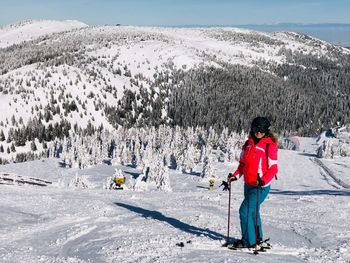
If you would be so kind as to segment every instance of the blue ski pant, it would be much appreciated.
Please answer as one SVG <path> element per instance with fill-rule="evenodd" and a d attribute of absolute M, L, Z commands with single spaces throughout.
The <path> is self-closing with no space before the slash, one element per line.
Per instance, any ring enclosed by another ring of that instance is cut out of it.
<path fill-rule="evenodd" d="M 241 227 L 242 236 L 242 240 L 245 245 L 253 246 L 256 242 L 256 213 L 258 213 L 258 230 L 259 234 L 258 238 L 262 240 L 263 234 L 261 225 L 260 210 L 260 206 L 263 202 L 267 196 L 270 190 L 270 186 L 265 187 L 261 188 L 250 186 L 246 184 L 244 186 L 244 199 L 241 205 L 239 210 Z M 257 205 L 257 200 L 258 202 L 258 208 Z"/>

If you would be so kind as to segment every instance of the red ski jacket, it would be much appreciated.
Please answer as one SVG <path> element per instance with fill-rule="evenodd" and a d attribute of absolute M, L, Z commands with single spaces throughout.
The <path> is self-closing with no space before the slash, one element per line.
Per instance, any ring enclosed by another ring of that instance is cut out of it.
<path fill-rule="evenodd" d="M 244 175 L 244 180 L 246 184 L 253 186 L 257 186 L 258 174 L 263 182 L 265 187 L 271 184 L 271 182 L 277 174 L 278 170 L 277 159 L 277 155 L 278 149 L 276 143 L 269 137 L 265 137 L 267 138 L 262 138 L 255 146 L 253 139 L 251 138 L 248 139 L 242 148 L 242 150 L 238 168 L 232 176 L 238 176 Z"/>

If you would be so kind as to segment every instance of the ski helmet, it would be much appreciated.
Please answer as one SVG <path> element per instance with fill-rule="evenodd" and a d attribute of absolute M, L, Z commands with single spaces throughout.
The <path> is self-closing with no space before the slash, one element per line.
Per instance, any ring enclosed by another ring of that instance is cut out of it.
<path fill-rule="evenodd" d="M 267 133 L 271 124 L 267 118 L 265 117 L 257 117 L 255 118 L 254 118 L 251 124 L 251 131 L 254 133 L 260 132 L 265 133 Z"/>

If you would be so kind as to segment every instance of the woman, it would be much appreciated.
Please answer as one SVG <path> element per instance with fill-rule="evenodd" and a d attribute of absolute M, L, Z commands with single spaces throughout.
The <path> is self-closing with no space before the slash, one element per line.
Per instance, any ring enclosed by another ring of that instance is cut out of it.
<path fill-rule="evenodd" d="M 228 181 L 235 181 L 239 177 L 244 176 L 244 199 L 239 210 L 242 235 L 242 239 L 235 242 L 234 247 L 241 248 L 251 248 L 259 244 L 263 238 L 259 208 L 261 204 L 265 199 L 269 193 L 271 181 L 276 177 L 278 171 L 277 160 L 277 140 L 270 130 L 270 123 L 268 119 L 264 117 L 257 117 L 252 122 L 249 137 L 243 146 L 238 168 L 233 174 L 229 174 Z"/>

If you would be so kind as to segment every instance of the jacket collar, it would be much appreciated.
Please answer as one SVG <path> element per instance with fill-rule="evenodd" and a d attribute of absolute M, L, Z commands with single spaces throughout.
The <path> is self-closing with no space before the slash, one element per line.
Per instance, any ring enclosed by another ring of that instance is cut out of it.
<path fill-rule="evenodd" d="M 261 139 L 257 144 L 258 145 L 262 145 L 260 144 L 264 145 L 267 144 L 274 143 L 272 139 L 269 137 L 265 137 Z M 248 140 L 248 144 L 253 145 L 255 145 L 254 142 L 253 138 L 250 137 Z"/>

